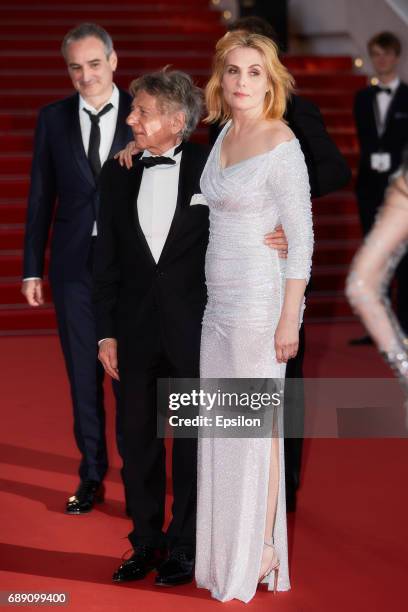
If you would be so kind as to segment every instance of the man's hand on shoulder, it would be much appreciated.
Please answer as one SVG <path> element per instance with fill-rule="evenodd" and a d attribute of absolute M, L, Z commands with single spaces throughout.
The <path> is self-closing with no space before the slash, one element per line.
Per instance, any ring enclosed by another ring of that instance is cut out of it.
<path fill-rule="evenodd" d="M 114 159 L 117 159 L 122 167 L 125 165 L 127 169 L 131 168 L 133 163 L 132 161 L 132 157 L 140 152 L 135 142 L 136 141 L 132 141 L 127 144 L 125 148 L 118 152 L 114 157 Z"/>
<path fill-rule="evenodd" d="M 113 338 L 106 338 L 101 341 L 99 345 L 99 349 L 98 358 L 102 364 L 106 373 L 116 380 L 119 380 L 119 374 L 117 356 L 117 340 Z"/>

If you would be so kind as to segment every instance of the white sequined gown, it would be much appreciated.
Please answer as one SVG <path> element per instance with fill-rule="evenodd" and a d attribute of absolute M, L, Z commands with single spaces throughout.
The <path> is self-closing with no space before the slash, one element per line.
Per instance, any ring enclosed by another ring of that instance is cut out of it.
<path fill-rule="evenodd" d="M 210 208 L 210 236 L 206 259 L 206 279 L 208 290 L 208 301 L 203 320 L 200 370 L 201 378 L 284 378 L 285 366 L 277 363 L 274 348 L 274 335 L 283 302 L 285 278 L 308 279 L 310 274 L 313 238 L 309 182 L 304 157 L 297 139 L 282 143 L 274 149 L 224 169 L 220 166 L 220 146 L 231 123 L 227 123 L 212 150 L 201 178 L 201 188 Z M 263 550 L 271 444 L 271 439 L 237 438 L 202 438 L 198 442 L 198 488 L 196 578 L 198 587 L 209 589 L 214 598 L 225 601 L 235 598 L 248 603 L 256 592 Z M 283 439 L 279 437 L 280 477 L 277 510 L 273 535 L 280 562 L 278 590 L 289 590 L 285 495 Z M 279 259 L 277 252 L 263 245 L 263 236 L 281 222 L 289 243 L 288 260 Z M 273 571 L 269 578 L 269 588 L 273 589 Z M 282 421 L 279 417 L 279 427 L 282 434 Z"/>

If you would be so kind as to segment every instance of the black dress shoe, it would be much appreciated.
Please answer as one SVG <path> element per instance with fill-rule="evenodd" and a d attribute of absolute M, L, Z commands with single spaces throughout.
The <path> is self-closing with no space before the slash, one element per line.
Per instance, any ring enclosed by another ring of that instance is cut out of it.
<path fill-rule="evenodd" d="M 193 580 L 194 566 L 194 556 L 186 552 L 186 550 L 181 548 L 174 548 L 171 552 L 168 558 L 161 566 L 155 579 L 155 585 L 160 586 L 174 586 L 189 583 Z"/>
<path fill-rule="evenodd" d="M 371 338 L 371 337 L 366 335 L 358 338 L 356 338 L 349 340 L 349 345 L 352 346 L 357 346 L 372 345 L 374 344 L 372 339 Z"/>
<path fill-rule="evenodd" d="M 156 548 L 146 545 L 139 545 L 132 556 L 121 564 L 117 571 L 115 571 L 112 577 L 114 582 L 123 582 L 143 579 L 149 572 L 160 567 L 165 558 L 165 549 Z"/>
<path fill-rule="evenodd" d="M 104 500 L 104 485 L 98 481 L 90 480 L 82 480 L 75 494 L 68 499 L 66 506 L 66 513 L 71 514 L 81 514 L 90 512 L 92 510 L 95 503 L 102 503 Z"/>

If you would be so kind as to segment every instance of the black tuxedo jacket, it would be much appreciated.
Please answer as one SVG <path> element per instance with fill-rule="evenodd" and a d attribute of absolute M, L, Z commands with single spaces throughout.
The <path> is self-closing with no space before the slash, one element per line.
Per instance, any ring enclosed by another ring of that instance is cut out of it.
<path fill-rule="evenodd" d="M 388 110 L 384 133 L 379 137 L 376 124 L 374 107 L 376 94 L 374 87 L 368 87 L 356 93 L 354 105 L 354 113 L 360 147 L 360 161 L 356 188 L 358 196 L 364 199 L 378 198 L 382 199 L 383 195 L 379 182 L 386 188 L 389 176 L 400 166 L 402 151 L 408 143 L 408 85 L 401 83 L 394 95 Z M 370 163 L 370 155 L 381 150 L 391 154 L 391 172 L 381 173 L 371 170 Z"/>
<path fill-rule="evenodd" d="M 50 280 L 76 280 L 81 278 L 86 267 L 91 240 L 93 224 L 98 214 L 99 202 L 97 185 L 93 175 L 83 145 L 78 114 L 79 94 L 41 108 L 36 129 L 26 227 L 23 277 L 42 277 L 44 269 L 44 255 L 50 228 L 55 211 L 54 227 L 51 244 Z M 109 156 L 111 157 L 128 143 L 132 138 L 132 133 L 125 120 L 130 111 L 131 97 L 127 93 L 120 91 L 117 125 Z"/>
<path fill-rule="evenodd" d="M 101 204 L 95 253 L 94 276 L 94 298 L 96 313 L 98 339 L 109 337 L 118 338 L 119 355 L 124 354 L 124 347 L 131 345 L 141 351 L 148 347 L 159 334 L 165 350 L 174 362 L 180 361 L 179 357 L 194 354 L 198 358 L 202 318 L 207 297 L 204 270 L 205 255 L 208 242 L 208 207 L 204 205 L 190 205 L 191 197 L 200 191 L 199 181 L 207 158 L 208 152 L 199 145 L 185 142 L 181 160 L 177 206 L 171 227 L 159 260 L 156 264 L 140 226 L 137 211 L 137 199 L 144 169 L 137 156 L 130 171 L 123 167 L 115 160 L 110 160 L 104 165 L 100 178 L 100 192 Z"/>
<path fill-rule="evenodd" d="M 310 101 L 297 95 L 292 95 L 288 103 L 285 115 L 285 119 L 299 141 L 304 154 L 308 172 L 312 198 L 319 197 L 340 189 L 346 185 L 351 179 L 351 172 L 345 160 L 327 132 L 322 116 L 317 106 Z M 220 127 L 217 123 L 210 127 L 210 143 L 214 143 L 219 133 Z"/>

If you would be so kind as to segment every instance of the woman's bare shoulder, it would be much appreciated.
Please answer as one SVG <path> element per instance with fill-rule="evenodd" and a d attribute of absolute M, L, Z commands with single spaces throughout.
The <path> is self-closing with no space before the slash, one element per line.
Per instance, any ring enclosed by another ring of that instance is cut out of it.
<path fill-rule="evenodd" d="M 278 145 L 284 142 L 288 142 L 294 139 L 295 135 L 288 125 L 284 122 L 280 120 L 274 120 L 269 122 L 265 128 L 263 136 L 264 140 L 265 147 L 268 149 L 272 149 Z"/>

